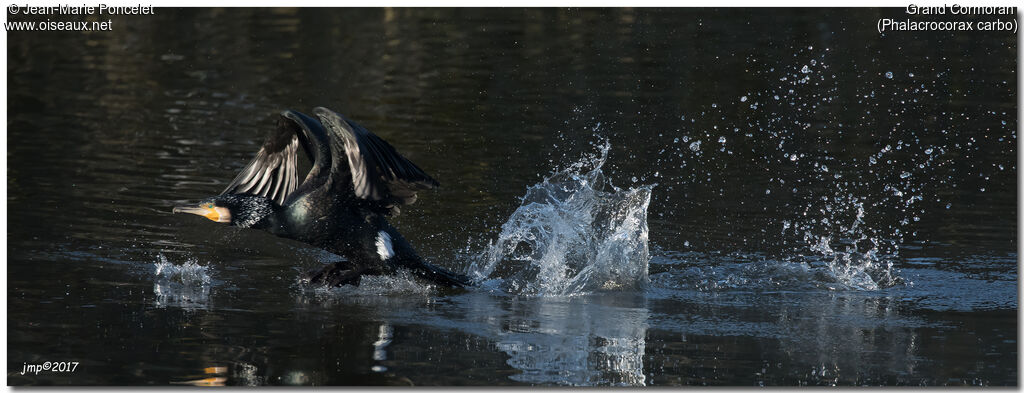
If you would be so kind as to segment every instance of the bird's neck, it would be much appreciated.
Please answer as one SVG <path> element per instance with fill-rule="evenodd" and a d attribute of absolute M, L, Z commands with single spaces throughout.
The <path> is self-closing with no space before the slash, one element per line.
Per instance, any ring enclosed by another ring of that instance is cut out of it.
<path fill-rule="evenodd" d="M 280 217 L 280 208 L 271 205 L 271 208 L 258 217 L 255 223 L 250 228 L 263 230 L 279 236 L 284 229 L 282 226 L 283 223 Z"/>

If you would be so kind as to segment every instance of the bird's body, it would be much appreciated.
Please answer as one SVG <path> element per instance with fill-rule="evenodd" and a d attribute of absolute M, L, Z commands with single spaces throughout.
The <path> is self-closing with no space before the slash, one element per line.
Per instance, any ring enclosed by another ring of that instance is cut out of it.
<path fill-rule="evenodd" d="M 212 220 L 237 226 L 264 230 L 275 235 L 309 244 L 345 257 L 346 261 L 332 264 L 309 275 L 310 282 L 332 285 L 358 284 L 360 276 L 368 274 L 392 274 L 402 268 L 441 285 L 458 287 L 470 285 L 468 278 L 432 265 L 421 259 L 404 237 L 385 218 L 398 213 L 400 205 L 410 204 L 416 200 L 416 192 L 436 187 L 438 183 L 414 164 L 397 153 L 389 144 L 352 121 L 325 108 L 315 108 L 316 119 L 295 111 L 283 111 L 278 124 L 255 157 L 228 186 L 221 195 L 201 202 L 199 207 L 177 207 L 174 211 L 202 215 Z M 296 158 L 300 146 L 313 165 L 303 181 L 299 184 Z"/>

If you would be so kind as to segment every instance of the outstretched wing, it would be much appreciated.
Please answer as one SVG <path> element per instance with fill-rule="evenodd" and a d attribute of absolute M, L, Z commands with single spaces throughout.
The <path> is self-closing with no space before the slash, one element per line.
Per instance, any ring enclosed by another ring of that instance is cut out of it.
<path fill-rule="evenodd" d="M 351 176 L 352 190 L 357 198 L 380 202 L 397 212 L 397 205 L 412 204 L 416 199 L 416 192 L 437 187 L 439 183 L 410 161 L 401 155 L 389 144 L 382 139 L 356 123 L 326 108 L 319 107 L 314 109 L 315 114 L 331 135 L 331 146 L 332 156 L 336 158 L 333 163 L 335 171 L 344 169 L 341 165 L 347 164 Z"/>
<path fill-rule="evenodd" d="M 330 155 L 326 135 L 318 121 L 296 111 L 284 111 L 278 120 L 276 129 L 272 131 L 254 158 L 232 181 L 221 194 L 246 194 L 263 196 L 280 205 L 284 205 L 285 201 L 299 186 L 299 180 L 297 156 L 300 145 L 313 165 L 305 181 L 318 177 L 322 173 L 326 174 L 330 164 Z"/>

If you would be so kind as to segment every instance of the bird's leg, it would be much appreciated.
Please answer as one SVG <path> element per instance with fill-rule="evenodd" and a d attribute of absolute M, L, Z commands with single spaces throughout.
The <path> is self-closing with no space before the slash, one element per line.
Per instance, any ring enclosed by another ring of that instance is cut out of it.
<path fill-rule="evenodd" d="M 339 271 L 332 271 L 327 280 L 327 285 L 331 287 L 337 287 L 345 285 L 359 286 L 361 280 L 360 280 L 366 269 L 364 268 L 355 268 L 355 269 Z M 332 274 L 336 272 L 338 274 Z"/>
<path fill-rule="evenodd" d="M 307 280 L 312 284 L 332 286 L 352 285 L 359 286 L 360 277 L 368 270 L 364 267 L 357 266 L 347 261 L 343 261 L 326 265 L 318 270 L 314 268 L 307 273 Z"/>
<path fill-rule="evenodd" d="M 348 264 L 348 261 L 342 261 L 340 262 L 332 263 L 319 267 L 307 270 L 304 279 L 312 284 L 322 284 L 324 281 L 328 273 L 339 268 L 343 270 L 347 268 L 343 266 Z"/>

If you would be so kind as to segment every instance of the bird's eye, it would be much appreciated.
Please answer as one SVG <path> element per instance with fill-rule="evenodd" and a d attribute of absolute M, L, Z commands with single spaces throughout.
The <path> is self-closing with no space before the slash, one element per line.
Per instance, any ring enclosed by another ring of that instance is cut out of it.
<path fill-rule="evenodd" d="M 210 209 L 212 209 L 214 206 L 214 204 L 212 203 L 208 203 L 206 207 Z"/>

